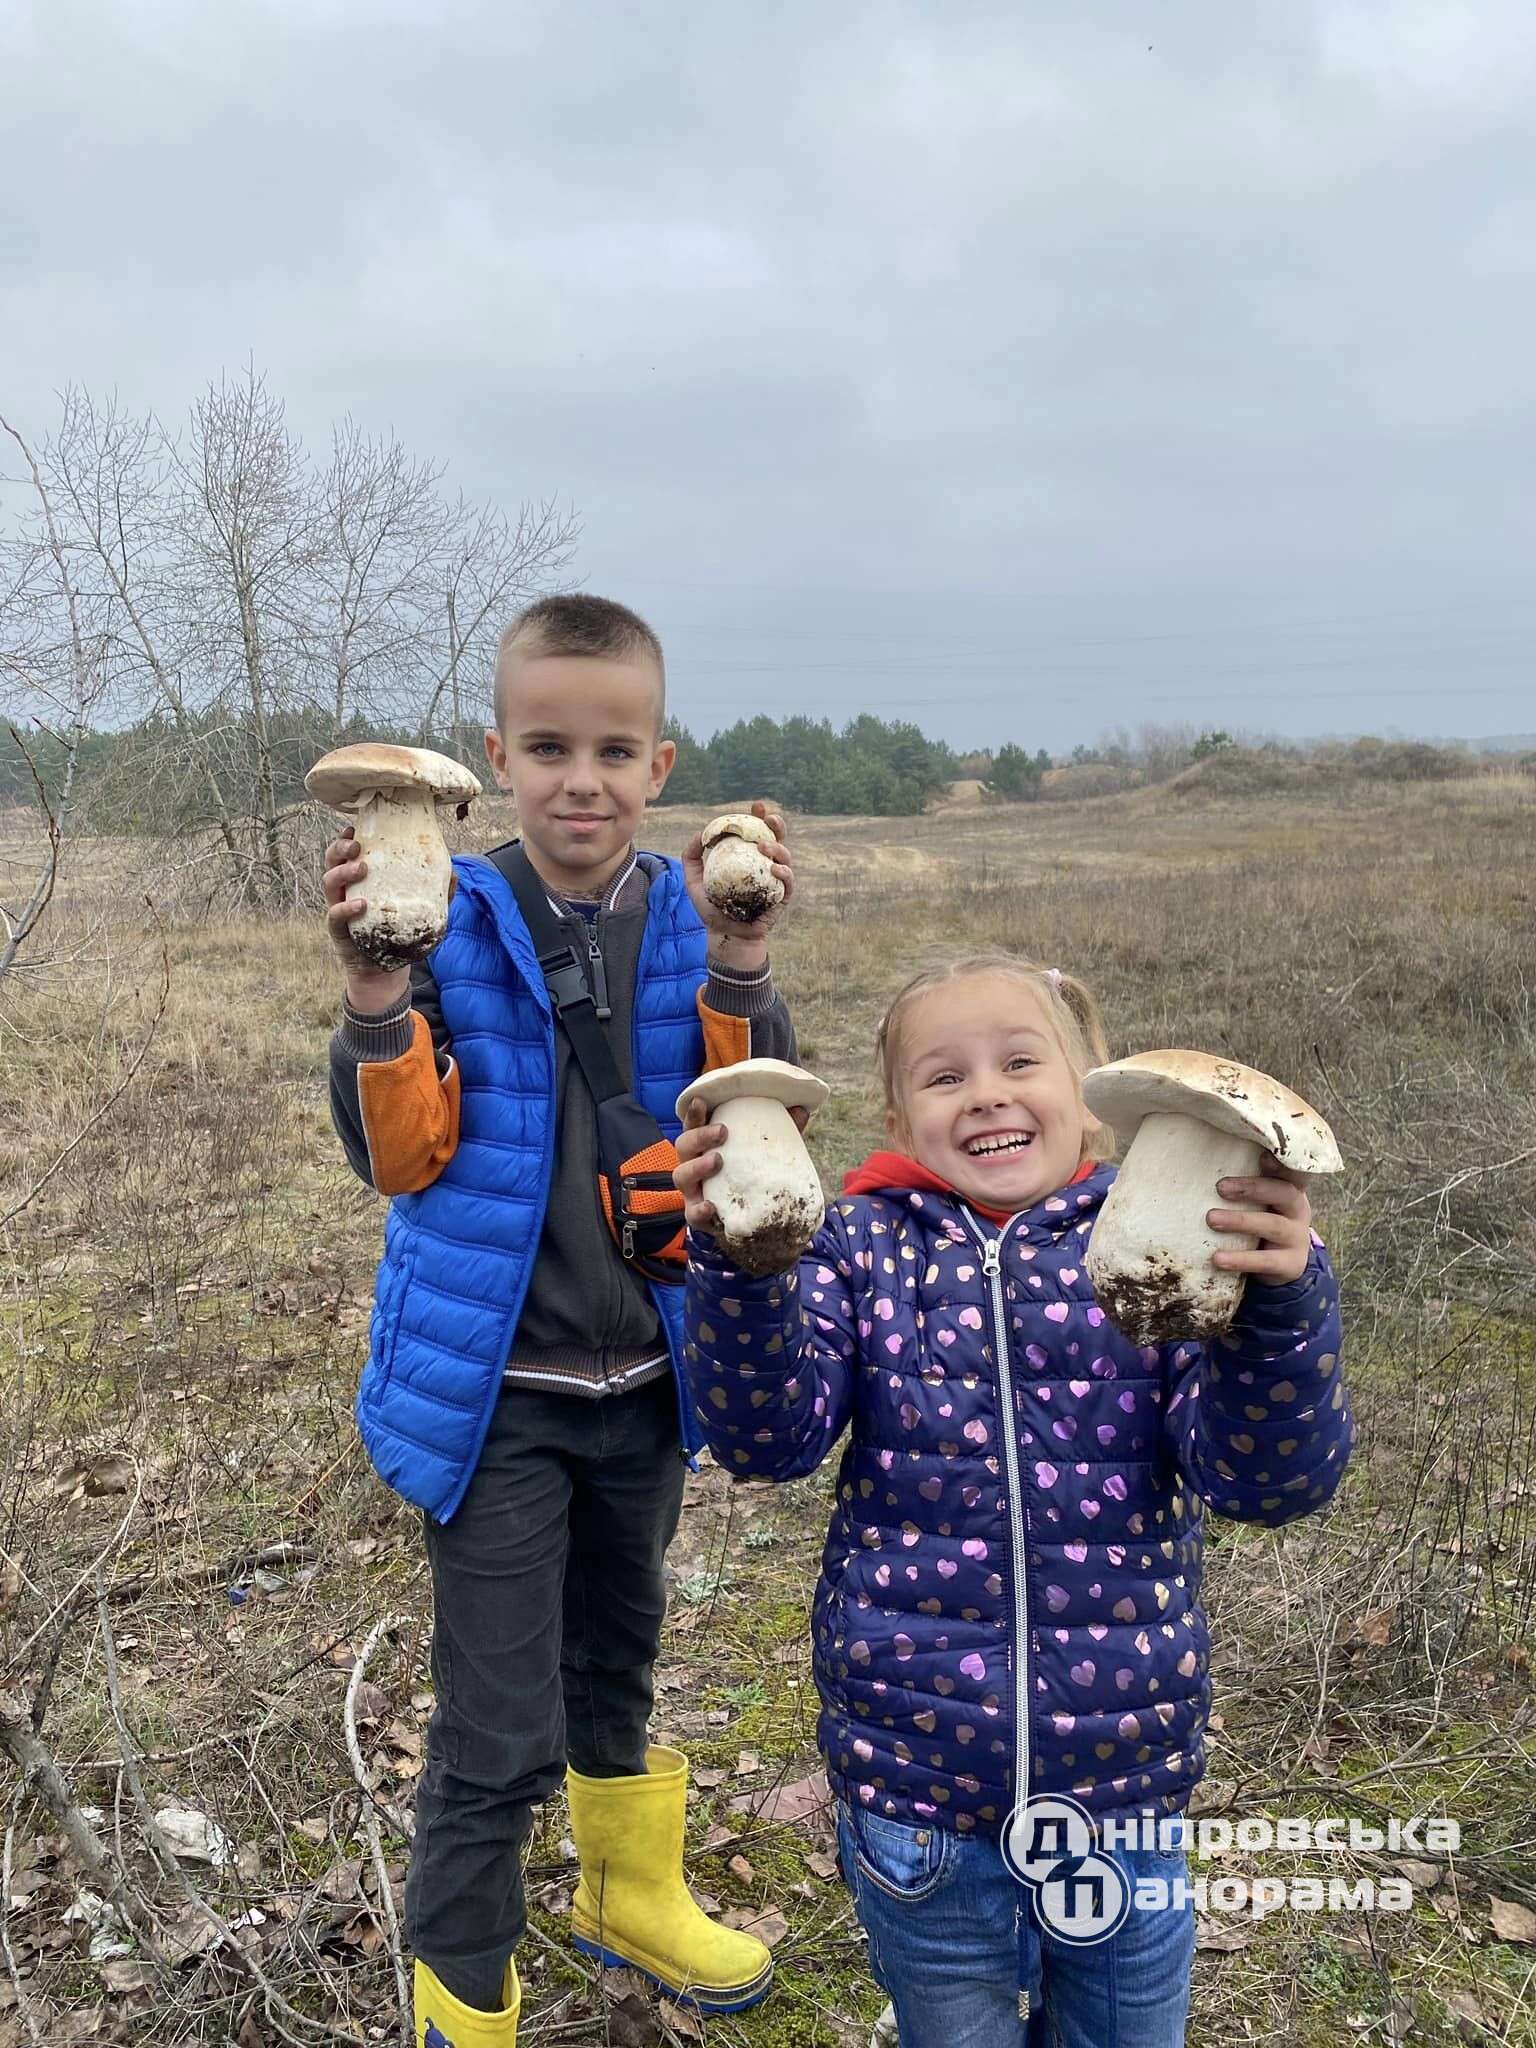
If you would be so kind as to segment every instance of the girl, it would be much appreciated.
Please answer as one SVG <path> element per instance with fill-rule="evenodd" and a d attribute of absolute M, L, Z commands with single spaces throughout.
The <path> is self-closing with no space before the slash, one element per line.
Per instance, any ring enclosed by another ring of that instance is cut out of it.
<path fill-rule="evenodd" d="M 701 1194 L 726 1133 L 696 1111 L 678 1146 L 690 1233 L 688 1383 L 717 1460 L 734 1474 L 788 1480 L 810 1472 L 848 1429 L 813 1618 L 820 1742 L 837 1799 L 841 1862 L 905 2048 L 1170 2048 L 1184 2039 L 1194 1935 L 1182 1850 L 1166 1841 L 1203 1770 L 1210 1642 L 1199 1602 L 1202 1505 L 1273 1526 L 1321 1506 L 1336 1489 L 1353 1434 L 1340 1373 L 1336 1287 L 1301 1185 L 1271 1160 L 1260 1176 L 1213 1188 L 1212 1226 L 1260 1240 L 1215 1258 L 1249 1276 L 1237 1323 L 1209 1353 L 1194 1341 L 1138 1350 L 1105 1319 L 1082 1268 L 1087 1239 L 1114 1173 L 1081 1095 L 1080 1076 L 1108 1057 L 1095 1002 L 1073 977 L 1002 954 L 975 956 L 908 982 L 881 1023 L 877 1048 L 894 1151 L 876 1153 L 849 1178 L 797 1272 L 758 1281 L 728 1269 L 709 1238 L 716 1216 Z M 1074 1799 L 1092 1819 L 1042 1863 L 1016 1806 L 1024 1792 Z M 1095 1830 L 1139 1816 L 1166 1823 L 1141 1847 Z"/>

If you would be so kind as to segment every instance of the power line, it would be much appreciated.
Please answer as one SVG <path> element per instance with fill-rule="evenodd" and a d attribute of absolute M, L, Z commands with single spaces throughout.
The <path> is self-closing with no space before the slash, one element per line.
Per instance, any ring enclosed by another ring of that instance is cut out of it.
<path fill-rule="evenodd" d="M 1263 620 L 1233 619 L 1211 627 L 1162 632 L 1081 635 L 1044 641 L 1028 638 L 1033 653 L 1099 646 L 1146 646 L 1294 633 L 1329 635 L 1380 628 L 1395 631 L 1457 634 L 1518 633 L 1529 629 L 1519 625 L 1502 626 L 1486 619 L 1471 623 L 1464 617 L 1437 610 L 1352 613 L 1323 618 L 1291 617 Z M 888 642 L 904 647 L 927 643 L 943 646 L 951 654 L 1007 655 L 1010 650 L 985 643 L 959 643 L 952 633 L 926 633 L 895 626 L 881 628 L 793 629 L 716 621 L 710 624 L 668 621 L 667 640 L 674 646 L 679 635 L 700 634 L 707 640 L 723 639 L 739 642 Z M 1478 600 L 1475 608 L 1483 613 L 1495 604 L 1536 611 L 1536 599 Z"/>

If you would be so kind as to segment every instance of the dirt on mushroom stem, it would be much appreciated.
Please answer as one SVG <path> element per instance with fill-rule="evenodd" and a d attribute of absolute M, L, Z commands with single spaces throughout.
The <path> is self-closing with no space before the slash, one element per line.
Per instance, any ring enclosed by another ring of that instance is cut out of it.
<path fill-rule="evenodd" d="M 722 1232 L 722 1248 L 735 1266 L 756 1278 L 769 1277 L 792 1269 L 811 1241 L 821 1220 L 819 1215 L 807 1226 L 807 1208 L 792 1195 L 787 1194 L 774 1202 L 763 1222 L 749 1236 L 737 1238 Z"/>
<path fill-rule="evenodd" d="M 742 883 L 712 899 L 725 916 L 744 925 L 755 924 L 782 900 L 782 891 L 767 886 Z"/>
<path fill-rule="evenodd" d="M 395 970 L 425 958 L 439 945 L 445 933 L 439 924 L 417 922 L 404 926 L 394 923 L 375 923 L 360 932 L 354 928 L 350 935 L 355 949 L 374 966 L 384 970 Z"/>
<path fill-rule="evenodd" d="M 1172 1258 L 1152 1258 L 1139 1275 L 1120 1274 L 1094 1283 L 1097 1300 L 1104 1313 L 1132 1342 L 1145 1347 L 1186 1340 L 1206 1342 L 1230 1328 L 1235 1311 L 1224 1306 L 1218 1313 L 1189 1293 L 1186 1274 Z"/>

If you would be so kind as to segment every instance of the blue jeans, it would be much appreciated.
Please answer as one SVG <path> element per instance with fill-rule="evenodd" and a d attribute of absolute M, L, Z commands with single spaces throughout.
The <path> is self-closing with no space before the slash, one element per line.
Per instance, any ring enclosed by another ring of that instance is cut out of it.
<path fill-rule="evenodd" d="M 842 1867 L 868 1938 L 872 1971 L 894 2006 L 901 2048 L 1178 2048 L 1185 2040 L 1194 1947 L 1193 1903 L 1172 1903 L 1162 1910 L 1132 1905 L 1124 1924 L 1104 1940 L 1085 1946 L 1063 1941 L 1041 1926 L 1032 1891 L 1010 1873 L 994 1840 L 902 1825 L 840 1801 L 837 1829 Z M 1108 1851 L 1134 1889 L 1137 1879 L 1159 1878 L 1172 1890 L 1188 1874 L 1184 1850 L 1118 1849 Z"/>

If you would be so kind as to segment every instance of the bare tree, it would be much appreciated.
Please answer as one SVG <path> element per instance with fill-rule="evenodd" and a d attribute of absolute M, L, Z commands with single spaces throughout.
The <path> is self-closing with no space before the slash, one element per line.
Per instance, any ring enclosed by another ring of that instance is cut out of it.
<path fill-rule="evenodd" d="M 332 686 L 331 716 L 337 734 L 355 717 L 382 713 L 396 717 L 409 695 L 420 650 L 423 622 L 434 593 L 437 563 L 452 518 L 438 495 L 440 467 L 411 458 L 398 442 L 370 441 L 350 418 L 333 431 L 331 462 L 318 479 L 324 544 L 317 569 L 317 655 Z"/>
<path fill-rule="evenodd" d="M 289 824 L 302 802 L 302 772 L 312 755 L 357 730 L 412 732 L 450 746 L 487 696 L 495 639 L 507 616 L 569 562 L 577 528 L 553 503 L 522 507 L 513 515 L 444 495 L 441 467 L 346 419 L 333 430 L 328 458 L 317 465 L 286 421 L 282 403 L 254 367 L 206 388 L 181 435 L 77 388 L 65 392 L 59 426 L 38 455 L 75 579 L 83 630 L 110 652 L 110 714 L 133 787 L 120 806 L 166 830 L 208 834 L 237 894 L 284 901 L 292 883 Z"/>
<path fill-rule="evenodd" d="M 75 787 L 81 747 L 107 689 L 102 643 L 88 630 L 69 555 L 42 470 L 22 434 L 0 414 L 0 429 L 14 442 L 26 465 L 34 500 L 34 513 L 15 540 L 5 543 L 6 581 L 0 596 L 0 678 L 30 711 L 34 726 L 54 742 L 60 754 L 52 765 L 57 781 L 52 791 L 19 729 L 12 723 L 7 729 L 26 758 L 46 824 L 46 846 L 32 890 L 16 916 L 0 907 L 0 980 L 13 968 L 22 947 L 40 922 L 56 887 L 63 841 L 73 822 Z"/>
<path fill-rule="evenodd" d="M 326 541 L 322 556 L 320 657 L 332 687 L 332 723 L 337 735 L 358 717 L 415 728 L 422 739 L 453 743 L 470 713 L 469 692 L 487 695 L 497 637 L 509 614 L 570 559 L 577 529 L 552 502 L 522 507 L 512 521 L 496 507 L 440 496 L 441 468 L 411 459 L 398 442 L 369 441 L 350 419 L 333 432 L 332 460 L 320 480 Z"/>
<path fill-rule="evenodd" d="M 166 438 L 152 417 L 132 418 L 119 408 L 115 395 L 98 405 L 78 386 L 64 392 L 60 425 L 42 453 L 52 492 L 67 517 L 86 606 L 113 651 L 118 719 L 132 721 L 159 714 L 174 743 L 138 752 L 138 764 L 180 796 L 189 775 L 199 791 L 192 820 L 212 823 L 236 872 L 247 871 L 236 820 L 214 768 L 199 715 L 201 672 L 190 656 L 195 640 L 196 608 L 189 608 L 173 568 L 176 555 L 172 472 Z"/>
<path fill-rule="evenodd" d="M 268 896 L 280 896 L 284 870 L 280 778 L 275 753 L 279 714 L 303 707 L 312 593 L 324 531 L 321 509 L 303 447 L 287 427 L 283 406 L 252 368 L 243 379 L 212 384 L 193 406 L 186 446 L 172 446 L 170 459 L 177 487 L 178 568 L 217 703 L 231 708 L 231 732 L 243 741 Z"/>
<path fill-rule="evenodd" d="M 552 502 L 522 508 L 513 522 L 493 506 L 471 506 L 461 498 L 452 510 L 434 565 L 436 610 L 427 635 L 431 682 L 420 715 L 420 736 L 425 742 L 440 732 L 445 697 L 451 740 L 460 742 L 466 721 L 465 693 L 474 677 L 490 680 L 496 640 L 509 614 L 572 556 L 578 529 Z"/>

